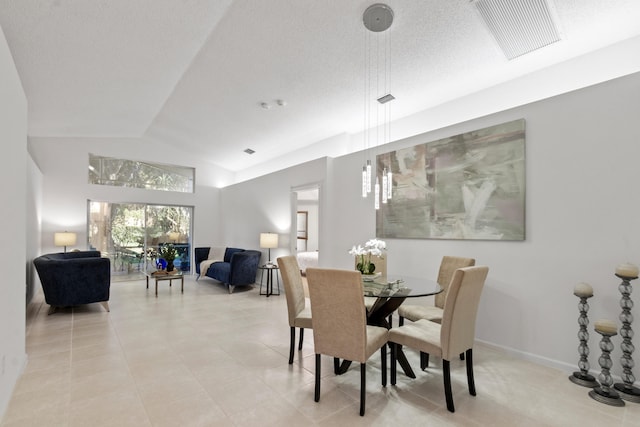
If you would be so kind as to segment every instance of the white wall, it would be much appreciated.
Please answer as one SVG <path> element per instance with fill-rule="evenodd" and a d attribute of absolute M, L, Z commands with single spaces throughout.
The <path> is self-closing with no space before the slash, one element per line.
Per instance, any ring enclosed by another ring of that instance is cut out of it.
<path fill-rule="evenodd" d="M 295 218 L 292 212 L 293 205 L 292 194 L 293 188 L 315 183 L 321 183 L 326 175 L 327 159 L 318 159 L 258 178 L 221 189 L 221 213 L 224 223 L 224 239 L 219 246 L 231 246 L 259 250 L 259 233 L 264 232 L 274 232 L 279 234 L 279 248 L 271 250 L 271 259 L 290 254 L 292 225 Z M 267 250 L 263 249 L 262 263 L 267 262 Z M 319 227 L 322 234 L 322 219 Z M 320 187 L 321 195 L 324 189 Z M 322 241 L 318 244 L 322 247 Z"/>
<path fill-rule="evenodd" d="M 2 196 L 4 201 L 1 216 L 3 226 L 3 240 L 0 246 L 0 257 L 4 262 L 3 277 L 0 289 L 0 420 L 3 415 L 10 399 L 13 389 L 26 361 L 25 342 L 26 269 L 28 265 L 25 237 L 26 228 L 27 184 L 27 101 L 3 32 L 0 28 L 0 98 L 0 137 L 3 149 L 3 163 L 0 169 L 0 180 L 3 184 Z"/>
<path fill-rule="evenodd" d="M 41 290 L 40 283 L 34 266 L 32 260 L 40 255 L 41 241 L 42 194 L 43 180 L 43 175 L 31 157 L 32 156 L 28 156 L 27 180 L 28 186 L 26 194 L 27 199 L 26 230 L 27 261 L 26 272 L 27 291 L 26 296 L 26 302 L 29 303 L 34 295 Z"/>
<path fill-rule="evenodd" d="M 390 241 L 390 269 L 419 272 L 420 261 L 426 259 L 435 270 L 435 260 L 445 253 L 468 255 L 491 267 L 490 276 L 483 297 L 478 320 L 478 338 L 492 343 L 572 366 L 577 362 L 577 298 L 572 294 L 575 284 L 584 281 L 593 284 L 595 297 L 590 300 L 592 322 L 599 318 L 618 320 L 620 295 L 617 288 L 620 280 L 613 275 L 617 264 L 628 261 L 640 264 L 640 218 L 637 214 L 640 202 L 637 196 L 640 150 L 640 129 L 635 123 L 640 106 L 640 73 L 453 126 L 400 142 L 394 148 L 404 147 L 519 118 L 526 119 L 526 161 L 527 171 L 526 242 Z M 592 367 L 597 366 L 599 336 L 591 330 Z M 620 374 L 618 358 L 620 340 L 615 340 L 614 373 Z"/>
<path fill-rule="evenodd" d="M 105 138 L 29 138 L 30 153 L 44 175 L 42 231 L 42 253 L 57 252 L 61 249 L 53 246 L 53 234 L 57 231 L 67 230 L 78 233 L 77 248 L 86 249 L 87 199 L 111 202 L 132 202 L 194 206 L 194 223 L 193 242 L 194 246 L 209 245 L 220 238 L 221 226 L 218 211 L 219 190 L 215 186 L 220 178 L 226 179 L 230 172 L 198 160 L 188 153 L 175 148 L 141 139 Z M 88 184 L 88 153 L 106 156 L 196 167 L 196 193 L 183 193 L 94 185 Z"/>
<path fill-rule="evenodd" d="M 640 203 L 637 186 L 640 181 L 640 128 L 636 123 L 640 106 L 640 73 L 433 131 L 390 144 L 378 151 L 385 152 L 521 118 L 526 119 L 526 161 L 527 173 L 526 240 L 522 242 L 388 239 L 388 270 L 435 278 L 441 257 L 446 254 L 475 257 L 478 263 L 491 266 L 478 316 L 477 335 L 479 339 L 511 350 L 527 358 L 571 370 L 577 363 L 577 299 L 573 294 L 574 285 L 584 281 L 593 284 L 595 295 L 589 302 L 591 325 L 598 318 L 618 319 L 620 294 L 617 289 L 620 280 L 613 275 L 617 264 L 628 261 L 640 264 Z M 375 235 L 375 215 L 371 199 L 360 198 L 360 178 L 363 154 L 357 153 L 328 160 L 321 196 L 320 265 L 351 269 L 354 262 L 347 252 L 353 244 L 364 242 Z M 257 242 L 257 235 L 273 216 L 285 216 L 288 202 L 287 188 L 304 179 L 291 168 L 224 189 L 223 199 L 240 201 L 241 217 L 236 220 L 237 210 L 224 211 L 226 226 L 233 230 L 233 239 Z M 597 368 L 598 336 L 590 330 L 591 366 Z M 614 339 L 614 374 L 619 374 L 619 339 Z M 414 125 L 421 119 L 419 114 L 409 120 Z"/>

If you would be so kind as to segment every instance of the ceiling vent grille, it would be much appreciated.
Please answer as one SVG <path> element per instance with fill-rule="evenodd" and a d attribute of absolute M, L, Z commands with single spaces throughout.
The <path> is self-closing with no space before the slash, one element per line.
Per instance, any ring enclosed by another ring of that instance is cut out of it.
<path fill-rule="evenodd" d="M 554 21 L 550 7 L 546 0 L 472 0 L 472 1 L 488 29 L 495 39 L 506 57 L 510 60 L 543 47 L 559 41 L 560 37 L 559 31 Z"/>
<path fill-rule="evenodd" d="M 245 153 L 250 155 L 255 153 L 256 152 L 252 149 L 248 148 L 244 150 Z"/>

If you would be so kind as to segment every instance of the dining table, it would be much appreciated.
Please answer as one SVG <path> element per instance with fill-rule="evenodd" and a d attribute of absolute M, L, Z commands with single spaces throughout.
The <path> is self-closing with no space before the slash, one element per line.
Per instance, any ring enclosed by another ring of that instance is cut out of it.
<path fill-rule="evenodd" d="M 407 298 L 413 298 L 431 296 L 439 293 L 444 290 L 435 280 L 419 277 L 389 274 L 366 278 L 363 278 L 363 293 L 365 297 L 372 297 L 376 299 L 367 311 L 367 324 L 391 329 L 390 316 Z M 405 374 L 412 378 L 416 377 L 402 349 L 398 347 L 397 359 Z M 351 361 L 345 360 L 336 367 L 336 374 L 342 374 L 349 368 Z"/>

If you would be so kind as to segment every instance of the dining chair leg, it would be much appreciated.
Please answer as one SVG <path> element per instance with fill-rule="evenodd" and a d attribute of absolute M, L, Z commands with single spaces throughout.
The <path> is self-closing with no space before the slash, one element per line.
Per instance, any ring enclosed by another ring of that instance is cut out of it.
<path fill-rule="evenodd" d="M 468 349 L 466 352 L 466 360 L 467 376 L 469 392 L 472 396 L 476 396 L 473 368 L 472 353 L 472 349 Z"/>
<path fill-rule="evenodd" d="M 335 375 L 339 375 L 340 367 L 340 359 L 336 357 L 334 357 L 334 373 Z"/>
<path fill-rule="evenodd" d="M 298 350 L 302 350 L 304 335 L 304 328 L 300 328 L 300 332 L 299 343 Z"/>
<path fill-rule="evenodd" d="M 381 348 L 381 359 L 382 381 L 382 386 L 386 388 L 387 382 L 387 353 L 386 349 L 388 344 L 384 344 Z"/>
<path fill-rule="evenodd" d="M 465 354 L 463 351 L 459 356 L 460 360 L 465 360 Z"/>
<path fill-rule="evenodd" d="M 429 355 L 428 353 L 420 352 L 420 360 L 421 370 L 425 370 L 428 367 L 429 363 Z"/>
<path fill-rule="evenodd" d="M 404 317 L 400 316 L 399 317 L 399 326 L 403 326 L 404 324 Z"/>
<path fill-rule="evenodd" d="M 315 402 L 319 402 L 320 398 L 320 388 L 321 366 L 321 355 L 316 353 L 315 358 L 315 387 L 314 398 Z"/>
<path fill-rule="evenodd" d="M 289 364 L 293 363 L 294 354 L 295 340 L 295 327 L 291 327 L 290 330 L 290 347 L 289 360 Z"/>
<path fill-rule="evenodd" d="M 450 368 L 450 361 L 442 359 L 442 364 L 445 393 L 447 408 L 450 412 L 455 412 L 453 400 L 451 387 Z"/>
<path fill-rule="evenodd" d="M 391 356 L 390 379 L 391 385 L 395 385 L 396 383 L 396 378 L 397 356 L 397 348 L 398 344 L 394 343 L 388 343 L 390 344 L 391 352 Z"/>
<path fill-rule="evenodd" d="M 366 363 L 361 363 L 360 365 L 361 379 L 360 402 L 360 416 L 364 416 L 365 412 L 366 389 Z"/>

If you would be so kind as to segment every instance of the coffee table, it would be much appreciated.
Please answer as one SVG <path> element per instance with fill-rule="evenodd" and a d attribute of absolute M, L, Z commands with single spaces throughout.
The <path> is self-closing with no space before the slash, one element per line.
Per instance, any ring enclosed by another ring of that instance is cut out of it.
<path fill-rule="evenodd" d="M 146 277 L 146 284 L 147 290 L 149 287 L 149 279 L 155 279 L 155 295 L 157 299 L 158 293 L 158 282 L 168 280 L 171 287 L 172 283 L 172 280 L 180 280 L 181 284 L 181 294 L 184 290 L 184 279 L 183 272 L 179 270 L 175 270 L 171 272 L 153 271 L 145 271 L 144 273 Z"/>

